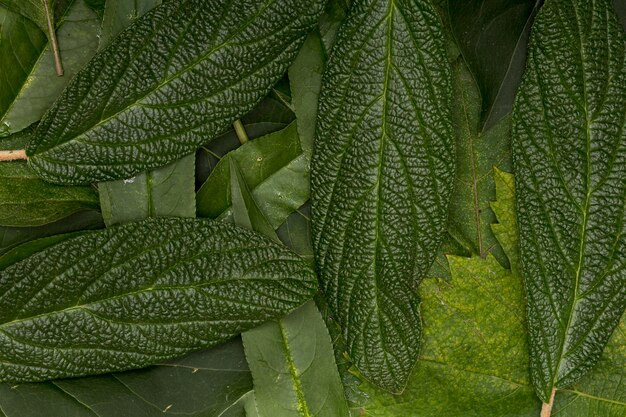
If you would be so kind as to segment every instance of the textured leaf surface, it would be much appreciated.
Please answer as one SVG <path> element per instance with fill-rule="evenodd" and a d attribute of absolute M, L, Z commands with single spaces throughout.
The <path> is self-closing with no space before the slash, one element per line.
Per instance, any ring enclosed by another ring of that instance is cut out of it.
<path fill-rule="evenodd" d="M 448 203 L 453 183 L 454 151 L 450 109 L 451 81 L 439 19 L 429 2 L 362 0 L 353 3 L 346 21 L 340 30 L 323 81 L 312 170 L 313 231 L 317 265 L 325 294 L 345 333 L 351 358 L 365 377 L 391 391 L 401 391 L 417 358 L 420 336 L 419 302 L 414 287 L 433 262 L 445 228 Z"/>
<path fill-rule="evenodd" d="M 608 1 L 550 0 L 541 10 L 534 25 L 529 48 L 529 65 L 517 98 L 514 113 L 513 144 L 522 263 L 528 298 L 532 380 L 540 397 L 546 403 L 553 387 L 565 388 L 579 380 L 598 360 L 626 305 L 626 223 L 624 219 L 626 208 L 626 59 L 624 33 Z"/>
<path fill-rule="evenodd" d="M 460 416 L 477 417 L 538 417 L 540 402 L 533 392 L 528 367 L 528 351 L 523 282 L 519 268 L 519 251 L 515 209 L 514 179 L 510 174 L 495 170 L 497 200 L 491 204 L 499 222 L 493 225 L 494 233 L 509 259 L 512 269 L 504 269 L 490 254 L 486 259 L 449 256 L 453 277 L 449 280 L 426 279 L 421 288 L 424 329 L 424 346 L 422 356 L 404 394 L 400 396 L 391 396 L 368 385 L 360 386 L 369 396 L 366 406 L 353 410 L 369 417 L 456 417 Z M 557 391 L 553 415 L 561 417 L 622 416 L 626 410 L 623 394 L 626 380 L 626 369 L 624 365 L 624 328 L 626 318 L 622 318 L 621 326 L 607 346 L 599 363 L 589 374 L 573 387 Z"/>
<path fill-rule="evenodd" d="M 0 384 L 0 417 L 121 417 L 153 417 L 183 415 L 190 417 L 245 417 L 245 401 L 252 391 L 252 379 L 246 363 L 240 339 L 236 339 L 218 347 L 189 355 L 182 359 L 139 370 L 93 377 L 16 385 Z"/>
<path fill-rule="evenodd" d="M 93 187 L 83 186 L 71 186 L 67 187 L 54 185 L 42 181 L 26 163 L 20 162 L 5 162 L 0 164 L 0 226 L 39 226 L 57 221 L 75 212 L 88 209 L 99 209 L 98 195 Z"/>
<path fill-rule="evenodd" d="M 278 322 L 269 322 L 242 335 L 246 351 L 246 355 L 254 380 L 255 394 L 259 411 L 262 416 L 288 417 L 348 417 L 349 413 L 341 382 L 334 359 L 331 340 L 321 315 L 313 301 L 309 302 Z"/>
<path fill-rule="evenodd" d="M 261 2 L 246 0 L 182 0 L 165 3 L 140 18 L 91 61 L 72 81 L 64 93 L 42 120 L 34 140 L 28 148 L 31 164 L 42 178 L 54 182 L 73 184 L 127 178 L 139 172 L 165 165 L 190 153 L 225 129 L 228 125 L 254 107 L 282 75 L 296 54 L 308 30 L 313 26 L 323 6 L 321 1 L 268 0 Z"/>
<path fill-rule="evenodd" d="M 190 155 L 159 169 L 138 174 L 132 178 L 102 183 L 98 185 L 103 216 L 107 225 L 120 224 L 152 217 L 195 217 L 195 155 Z M 101 47 L 106 46 L 115 36 L 135 19 L 161 3 L 160 0 L 146 0 L 130 2 L 123 0 L 108 0 L 107 6 L 102 25 Z"/>
<path fill-rule="evenodd" d="M 479 130 L 488 129 L 492 127 L 512 110 L 514 98 L 525 67 L 527 48 L 531 27 L 542 0 L 449 0 L 449 12 L 451 28 L 465 59 L 476 79 L 482 98 L 482 110 L 480 115 Z"/>
<path fill-rule="evenodd" d="M 5 124 L 7 133 L 17 132 L 38 121 L 58 97 L 72 78 L 89 60 L 95 54 L 98 44 L 99 21 L 96 14 L 85 4 L 84 0 L 75 0 L 72 5 L 59 20 L 59 28 L 56 33 L 63 62 L 64 76 L 60 77 L 55 72 L 53 62 L 53 55 L 49 45 L 37 50 L 36 60 L 30 64 L 21 60 L 10 65 L 16 65 L 11 71 L 22 71 L 24 77 L 22 82 L 15 81 L 10 87 L 9 91 L 13 91 L 10 105 L 5 112 L 0 111 L 0 125 Z M 29 47 L 27 41 L 12 42 L 6 47 L 19 50 Z M 3 55 L 0 62 L 6 60 L 10 62 L 13 55 L 7 51 L 7 55 Z"/>
<path fill-rule="evenodd" d="M 220 343 L 243 331 L 293 310 L 314 294 L 316 285 L 314 273 L 296 255 L 264 238 L 240 228 L 206 220 L 176 219 L 151 219 L 84 235 L 65 241 L 11 266 L 0 273 L 0 381 L 29 381 L 101 373 L 140 367 Z"/>
<path fill-rule="evenodd" d="M 231 207 L 232 203 L 230 169 L 230 158 L 234 160 L 241 169 L 241 173 L 260 209 L 274 229 L 281 225 L 289 215 L 309 199 L 309 165 L 307 156 L 303 153 L 298 136 L 296 123 L 294 122 L 284 129 L 251 141 L 225 156 L 212 172 L 197 194 L 197 212 L 199 217 L 224 218 L 232 215 Z"/>

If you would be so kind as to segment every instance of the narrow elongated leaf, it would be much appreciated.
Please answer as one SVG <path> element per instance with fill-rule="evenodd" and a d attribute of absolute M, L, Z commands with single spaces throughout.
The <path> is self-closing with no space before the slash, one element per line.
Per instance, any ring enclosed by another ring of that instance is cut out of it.
<path fill-rule="evenodd" d="M 514 98 L 524 70 L 529 35 L 534 18 L 543 0 L 449 0 L 449 11 L 451 28 L 466 61 L 475 77 L 482 96 L 482 108 L 479 124 L 479 131 L 487 130 L 512 111 Z"/>
<path fill-rule="evenodd" d="M 345 23 L 340 30 L 323 82 L 312 171 L 313 230 L 317 265 L 325 294 L 345 334 L 351 358 L 366 378 L 391 391 L 401 391 L 417 358 L 420 338 L 419 301 L 414 287 L 432 264 L 445 229 L 448 203 L 453 184 L 454 149 L 450 107 L 451 97 L 451 76 L 447 60 L 439 18 L 429 2 L 370 0 L 354 1 Z"/>
<path fill-rule="evenodd" d="M 213 346 L 265 321 L 282 316 L 312 297 L 316 289 L 315 274 L 296 255 L 264 238 L 245 229 L 205 220 L 179 219 L 151 219 L 95 232 L 62 242 L 0 272 L 0 381 L 32 381 L 100 373 L 141 367 L 196 350 Z"/>
<path fill-rule="evenodd" d="M 228 125 L 254 107 L 282 75 L 294 58 L 308 31 L 314 24 L 323 7 L 322 0 L 293 1 L 285 0 L 260 2 L 248 0 L 179 0 L 165 3 L 140 18 L 91 61 L 72 81 L 61 98 L 45 116 L 28 150 L 31 164 L 42 178 L 54 182 L 70 184 L 128 178 L 139 172 L 165 165 L 190 153 L 225 129 Z"/>
<path fill-rule="evenodd" d="M 278 322 L 271 322 L 247 332 L 242 335 L 248 361 L 254 380 L 255 394 L 259 411 L 262 416 L 286 417 L 349 417 L 349 412 L 334 358 L 331 340 L 323 320 L 314 302 L 310 301 L 303 306 Z"/>
<path fill-rule="evenodd" d="M 241 167 L 245 167 L 241 173 L 260 209 L 274 229 L 279 227 L 289 215 L 309 199 L 309 164 L 307 156 L 302 150 L 298 136 L 296 123 L 294 122 L 284 129 L 249 142 L 225 156 L 212 172 L 210 176 L 197 193 L 197 212 L 199 217 L 224 218 L 232 215 L 231 207 L 232 203 L 230 170 L 229 159 L 233 159 Z"/>
<path fill-rule="evenodd" d="M 190 417 L 245 417 L 245 400 L 252 392 L 252 378 L 246 362 L 241 342 L 238 338 L 218 347 L 189 355 L 185 358 L 138 370 L 93 377 L 14 385 L 0 383 L 0 408 L 6 417 L 118 417 L 122 416 L 137 417 L 156 417 L 176 415 L 184 415 Z"/>
<path fill-rule="evenodd" d="M 624 33 L 608 0 L 549 0 L 541 10 L 534 26 L 529 49 L 529 65 L 516 100 L 513 129 L 513 153 L 516 173 L 517 199 L 522 264 L 528 298 L 532 380 L 540 398 L 547 403 L 553 387 L 564 388 L 576 382 L 597 362 L 626 305 L 626 225 L 624 221 L 626 192 L 626 57 Z"/>
<path fill-rule="evenodd" d="M 18 162 L 2 162 L 0 166 L 0 226 L 39 226 L 59 220 L 78 211 L 90 209 L 99 209 L 98 194 L 93 187 L 85 186 L 72 186 L 68 187 L 53 185 L 42 181 L 26 163 Z"/>
<path fill-rule="evenodd" d="M 3 34 L 0 38 L 0 73 L 5 74 L 0 81 L 0 136 L 16 133 L 39 120 L 61 93 L 71 79 L 95 53 L 98 45 L 98 29 L 99 23 L 97 15 L 87 7 L 83 0 L 75 0 L 72 5 L 60 18 L 60 26 L 57 32 L 57 37 L 60 43 L 60 52 L 63 56 L 65 76 L 59 77 L 54 70 L 52 52 L 43 35 L 38 33 L 34 26 L 22 18 L 15 21 L 15 15 L 0 8 L 0 24 Z M 5 19 L 1 17 L 4 13 Z"/>
<path fill-rule="evenodd" d="M 460 57 L 454 64 L 454 120 L 456 132 L 457 171 L 455 189 L 451 202 L 448 229 L 450 236 L 468 252 L 485 258 L 491 252 L 502 264 L 506 265 L 506 258 L 496 241 L 490 226 L 495 221 L 495 217 L 488 204 L 495 199 L 495 186 L 492 167 L 497 166 L 510 171 L 510 117 L 504 120 L 483 134 L 480 128 L 481 102 L 480 94 L 473 77 Z"/>

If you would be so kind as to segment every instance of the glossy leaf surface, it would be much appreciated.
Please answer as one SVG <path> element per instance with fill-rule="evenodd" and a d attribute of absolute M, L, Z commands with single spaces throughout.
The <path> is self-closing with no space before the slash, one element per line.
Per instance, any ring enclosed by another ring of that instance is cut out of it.
<path fill-rule="evenodd" d="M 349 417 L 349 412 L 334 358 L 331 340 L 321 315 L 313 301 L 311 301 L 277 322 L 269 322 L 242 335 L 248 361 L 254 380 L 255 394 L 260 414 L 264 416 L 287 417 Z"/>
<path fill-rule="evenodd" d="M 626 192 L 626 55 L 624 33 L 608 1 L 550 0 L 541 9 L 534 26 L 529 49 L 529 65 L 516 100 L 513 128 L 513 151 L 516 180 L 522 266 L 528 297 L 528 323 L 530 335 L 531 375 L 538 394 L 547 403 L 553 387 L 564 388 L 576 382 L 594 366 L 626 306 L 626 225 L 624 221 Z"/>
<path fill-rule="evenodd" d="M 206 220 L 178 219 L 151 219 L 84 235 L 62 242 L 0 272 L 0 381 L 24 382 L 102 373 L 140 367 L 216 345 L 250 328 L 284 315 L 312 297 L 316 289 L 315 275 L 309 267 L 294 254 L 263 237 L 240 228 Z"/>
<path fill-rule="evenodd" d="M 448 204 L 453 185 L 454 149 L 451 119 L 451 76 L 447 60 L 439 18 L 429 2 L 364 0 L 353 2 L 345 23 L 340 30 L 323 80 L 312 169 L 313 232 L 317 266 L 324 292 L 344 332 L 352 360 L 363 375 L 385 389 L 395 392 L 401 392 L 418 355 L 420 337 L 419 301 L 414 288 L 432 264 L 445 230 Z"/>
<path fill-rule="evenodd" d="M 128 178 L 139 172 L 165 165 L 195 151 L 198 147 L 218 134 L 262 99 L 287 68 L 322 10 L 323 2 L 318 0 L 298 1 L 287 0 L 256 2 L 248 0 L 215 0 L 208 2 L 197 0 L 182 0 L 165 3 L 138 19 L 90 62 L 72 81 L 64 93 L 42 120 L 34 139 L 27 150 L 31 164 L 42 178 L 54 182 L 72 184 Z"/>
<path fill-rule="evenodd" d="M 281 225 L 289 215 L 309 199 L 309 164 L 307 156 L 302 150 L 298 136 L 295 121 L 282 130 L 251 141 L 222 158 L 196 195 L 198 217 L 224 218 L 232 215 L 232 196 L 230 190 L 231 178 L 230 159 L 234 160 L 241 169 L 241 173 L 260 209 L 274 229 Z"/>

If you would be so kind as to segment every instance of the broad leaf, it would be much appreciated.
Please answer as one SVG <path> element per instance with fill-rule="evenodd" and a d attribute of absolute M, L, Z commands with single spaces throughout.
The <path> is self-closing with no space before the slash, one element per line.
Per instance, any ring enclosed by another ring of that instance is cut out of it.
<path fill-rule="evenodd" d="M 522 265 L 528 298 L 532 380 L 540 398 L 547 403 L 553 388 L 564 388 L 576 382 L 591 369 L 598 360 L 626 306 L 626 225 L 624 221 L 626 192 L 626 56 L 624 33 L 608 1 L 551 0 L 542 8 L 534 25 L 529 48 L 529 64 L 517 97 L 514 111 L 513 144 Z"/>
<path fill-rule="evenodd" d="M 505 270 L 490 254 L 484 260 L 476 256 L 469 258 L 449 256 L 452 278 L 448 280 L 427 279 L 421 287 L 423 319 L 425 332 L 423 352 L 405 393 L 400 396 L 393 396 L 379 391 L 369 385 L 360 386 L 369 397 L 365 405 L 355 411 L 369 417 L 485 417 L 537 417 L 541 406 L 533 391 L 528 366 L 527 330 L 525 324 L 525 301 L 522 278 L 516 261 L 519 257 L 513 177 L 509 174 L 496 170 L 497 200 L 492 205 L 499 222 L 493 225 L 494 231 L 514 268 Z M 624 399 L 626 372 L 623 353 L 626 317 L 622 319 L 622 331 L 615 333 L 597 367 L 576 385 L 556 393 L 554 415 L 561 417 L 603 416 L 612 417 L 622 416 L 626 411 Z"/>
<path fill-rule="evenodd" d="M 0 82 L 0 136 L 15 133 L 38 121 L 61 93 L 69 81 L 95 53 L 98 43 L 98 20 L 96 14 L 87 7 L 83 0 L 76 0 L 61 18 L 57 36 L 60 43 L 60 51 L 63 56 L 65 77 L 58 77 L 55 73 L 52 62 L 52 53 L 43 36 L 28 22 L 12 13 L 0 8 L 0 24 L 3 35 L 0 39 L 0 73 L 6 74 Z"/>
<path fill-rule="evenodd" d="M 157 216 L 164 217 L 195 217 L 195 155 L 189 155 L 162 168 L 136 175 L 131 178 L 98 184 L 103 216 L 106 224 L 110 225 L 129 222 Z M 123 0 L 108 0 L 102 26 L 101 47 L 105 46 L 122 30 L 131 23 L 131 19 L 135 19 L 162 2 L 158 0 L 146 0 L 131 2 Z"/>
<path fill-rule="evenodd" d="M 260 415 L 278 417 L 311 417 L 318 416 L 349 417 L 349 412 L 334 357 L 331 340 L 321 315 L 313 301 L 309 302 L 278 322 L 271 322 L 242 334 L 248 362 L 254 379 L 255 394 Z"/>
<path fill-rule="evenodd" d="M 225 129 L 228 125 L 254 107 L 286 70 L 322 10 L 323 2 L 319 0 L 298 1 L 286 0 L 260 2 L 225 0 L 181 0 L 164 3 L 141 17 L 92 60 L 72 81 L 60 99 L 43 118 L 33 141 L 27 149 L 31 164 L 41 177 L 49 181 L 70 184 L 128 178 L 139 172 L 165 165 L 195 151 L 199 146 Z"/>
<path fill-rule="evenodd" d="M 51 247 L 9 267 L 0 273 L 0 380 L 22 382 L 101 373 L 141 367 L 196 350 L 216 345 L 248 329 L 286 314 L 310 298 L 316 290 L 315 276 L 311 269 L 294 254 L 265 238 L 244 229 L 206 220 L 178 219 L 150 219 L 79 236 Z"/>
<path fill-rule="evenodd" d="M 245 400 L 252 392 L 252 378 L 246 364 L 244 353 L 239 338 L 218 347 L 189 355 L 182 359 L 139 370 L 93 377 L 16 385 L 0 384 L 0 417 L 118 417 L 122 416 L 137 417 L 156 417 L 181 414 L 190 417 L 245 417 Z"/>
<path fill-rule="evenodd" d="M 449 13 L 452 30 L 465 59 L 475 77 L 482 96 L 482 109 L 479 120 L 479 132 L 492 127 L 512 110 L 514 98 L 524 70 L 529 34 L 536 13 L 543 1 L 535 0 L 449 0 Z"/>
<path fill-rule="evenodd" d="M 240 167 L 245 167 L 241 172 L 260 209 L 274 229 L 281 225 L 289 215 L 309 199 L 308 178 L 309 166 L 307 156 L 303 153 L 298 136 L 296 123 L 294 121 L 285 129 L 251 141 L 225 156 L 212 172 L 197 194 L 197 212 L 199 217 L 224 218 L 232 215 L 231 207 L 232 201 L 230 190 L 230 166 L 229 159 L 233 159 Z"/>
<path fill-rule="evenodd" d="M 415 289 L 417 283 L 428 270 L 434 259 L 445 230 L 449 199 L 454 179 L 454 149 L 451 119 L 451 78 L 439 18 L 429 2 L 370 0 L 353 1 L 346 23 L 341 28 L 323 80 L 311 177 L 314 243 L 320 279 L 330 306 L 343 329 L 351 358 L 364 376 L 387 390 L 398 392 L 402 390 L 417 358 L 420 341 L 419 301 Z"/>

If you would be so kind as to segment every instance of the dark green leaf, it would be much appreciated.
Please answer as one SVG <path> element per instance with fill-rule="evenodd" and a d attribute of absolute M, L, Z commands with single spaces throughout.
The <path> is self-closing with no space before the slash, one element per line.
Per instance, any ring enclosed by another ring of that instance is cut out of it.
<path fill-rule="evenodd" d="M 308 159 L 301 149 L 295 121 L 285 129 L 251 141 L 224 157 L 198 192 L 196 197 L 198 217 L 222 218 L 232 215 L 231 209 L 232 197 L 230 191 L 230 157 L 241 167 L 245 167 L 241 172 L 260 209 L 274 229 L 278 228 L 292 212 L 304 204 L 309 197 L 308 180 L 309 167 Z"/>
<path fill-rule="evenodd" d="M 52 53 L 43 36 L 31 25 L 22 18 L 16 20 L 16 16 L 0 8 L 0 25 L 3 33 L 0 37 L 0 73 L 8 75 L 0 80 L 0 136 L 18 132 L 39 120 L 61 93 L 71 79 L 95 53 L 98 45 L 98 30 L 99 22 L 95 13 L 86 6 L 83 0 L 76 0 L 61 18 L 57 35 L 63 60 L 65 75 L 59 78 L 54 70 Z M 1 14 L 5 14 L 4 21 Z"/>
<path fill-rule="evenodd" d="M 51 223 L 44 226 L 34 227 L 0 227 L 0 254 L 4 254 L 9 250 L 26 242 L 41 238 L 58 234 L 87 229 L 95 229 L 104 227 L 102 217 L 100 213 L 95 211 L 81 211 L 57 222 Z"/>
<path fill-rule="evenodd" d="M 129 222 L 157 216 L 164 217 L 195 217 L 195 155 L 190 155 L 161 168 L 138 174 L 131 178 L 98 184 L 103 216 L 106 224 L 110 225 Z M 132 19 L 142 15 L 149 10 L 159 4 L 161 0 L 145 0 L 130 2 L 123 0 L 109 0 L 103 22 L 103 28 L 101 40 L 101 47 L 105 46 L 125 27 L 129 25 Z"/>
<path fill-rule="evenodd" d="M 161 4 L 162 0 L 136 0 L 132 1 L 124 0 L 108 0 L 104 9 L 104 14 L 103 18 L 100 42 L 100 49 L 102 49 L 111 43 L 116 36 L 130 25 L 133 21 L 142 16 L 155 7 Z"/>
<path fill-rule="evenodd" d="M 163 4 L 138 19 L 99 54 L 74 78 L 60 99 L 44 117 L 28 150 L 31 164 L 42 178 L 54 182 L 71 184 L 127 178 L 139 172 L 165 165 L 190 153 L 225 129 L 228 125 L 254 107 L 282 75 L 294 58 L 308 31 L 315 23 L 324 6 L 321 0 L 294 1 L 290 0 L 269 1 L 182 0 Z"/>
<path fill-rule="evenodd" d="M 78 211 L 90 209 L 99 209 L 98 195 L 93 187 L 72 186 L 68 187 L 53 185 L 42 181 L 25 162 L 1 162 L 0 167 L 0 226 L 22 227 L 27 226 L 39 226 L 59 220 Z"/>
<path fill-rule="evenodd" d="M 314 302 L 311 301 L 277 322 L 269 322 L 242 335 L 248 361 L 254 380 L 255 394 L 260 415 L 278 417 L 348 417 L 349 413 L 342 386 L 334 359 L 331 340 L 323 320 Z"/>
<path fill-rule="evenodd" d="M 420 341 L 419 301 L 414 287 L 432 264 L 445 230 L 449 200 L 454 180 L 454 149 L 451 119 L 451 79 L 439 17 L 428 2 L 373 0 L 354 1 L 350 13 L 340 31 L 323 81 L 311 178 L 312 191 L 314 244 L 320 278 L 330 306 L 343 329 L 351 358 L 366 378 L 391 391 L 401 392 L 417 358 Z"/>
<path fill-rule="evenodd" d="M 529 64 L 516 100 L 513 127 L 513 152 L 516 174 L 517 204 L 520 227 L 521 258 L 528 297 L 531 365 L 532 380 L 541 399 L 547 403 L 553 388 L 565 388 L 575 383 L 594 366 L 626 306 L 626 224 L 624 220 L 626 205 L 626 57 L 624 32 L 607 0 L 550 0 L 541 10 L 534 25 L 529 48 Z"/>
<path fill-rule="evenodd" d="M 529 36 L 532 23 L 542 0 L 449 0 L 449 12 L 452 30 L 464 57 L 476 79 L 482 98 L 482 111 L 480 117 L 479 132 L 492 127 L 512 110 L 514 98 L 524 70 Z"/>
<path fill-rule="evenodd" d="M 239 338 L 215 348 L 192 354 L 182 359 L 139 370 L 94 377 L 15 385 L 0 384 L 0 415 L 11 417 L 154 417 L 174 415 L 184 415 L 188 417 L 246 417 L 244 409 L 246 400 L 252 393 L 252 379 L 246 364 L 244 353 Z"/>
<path fill-rule="evenodd" d="M 498 166 L 510 171 L 510 119 L 506 118 L 497 125 L 485 133 L 481 133 L 480 128 L 481 101 L 480 94 L 472 77 L 463 61 L 459 59 L 454 65 L 455 84 L 454 89 L 455 106 L 453 115 L 456 131 L 457 172 L 455 190 L 451 201 L 448 231 L 452 238 L 468 252 L 485 258 L 490 252 L 505 266 L 507 258 L 497 244 L 490 227 L 496 218 L 488 205 L 495 199 L 495 185 L 493 177 L 493 167 Z"/>
<path fill-rule="evenodd" d="M 83 235 L 63 242 L 0 271 L 0 380 L 21 382 L 101 373 L 141 367 L 219 344 L 243 331 L 284 315 L 312 297 L 317 287 L 314 272 L 294 254 L 267 239 L 244 229 L 208 220 L 178 219 L 150 219 Z"/>

